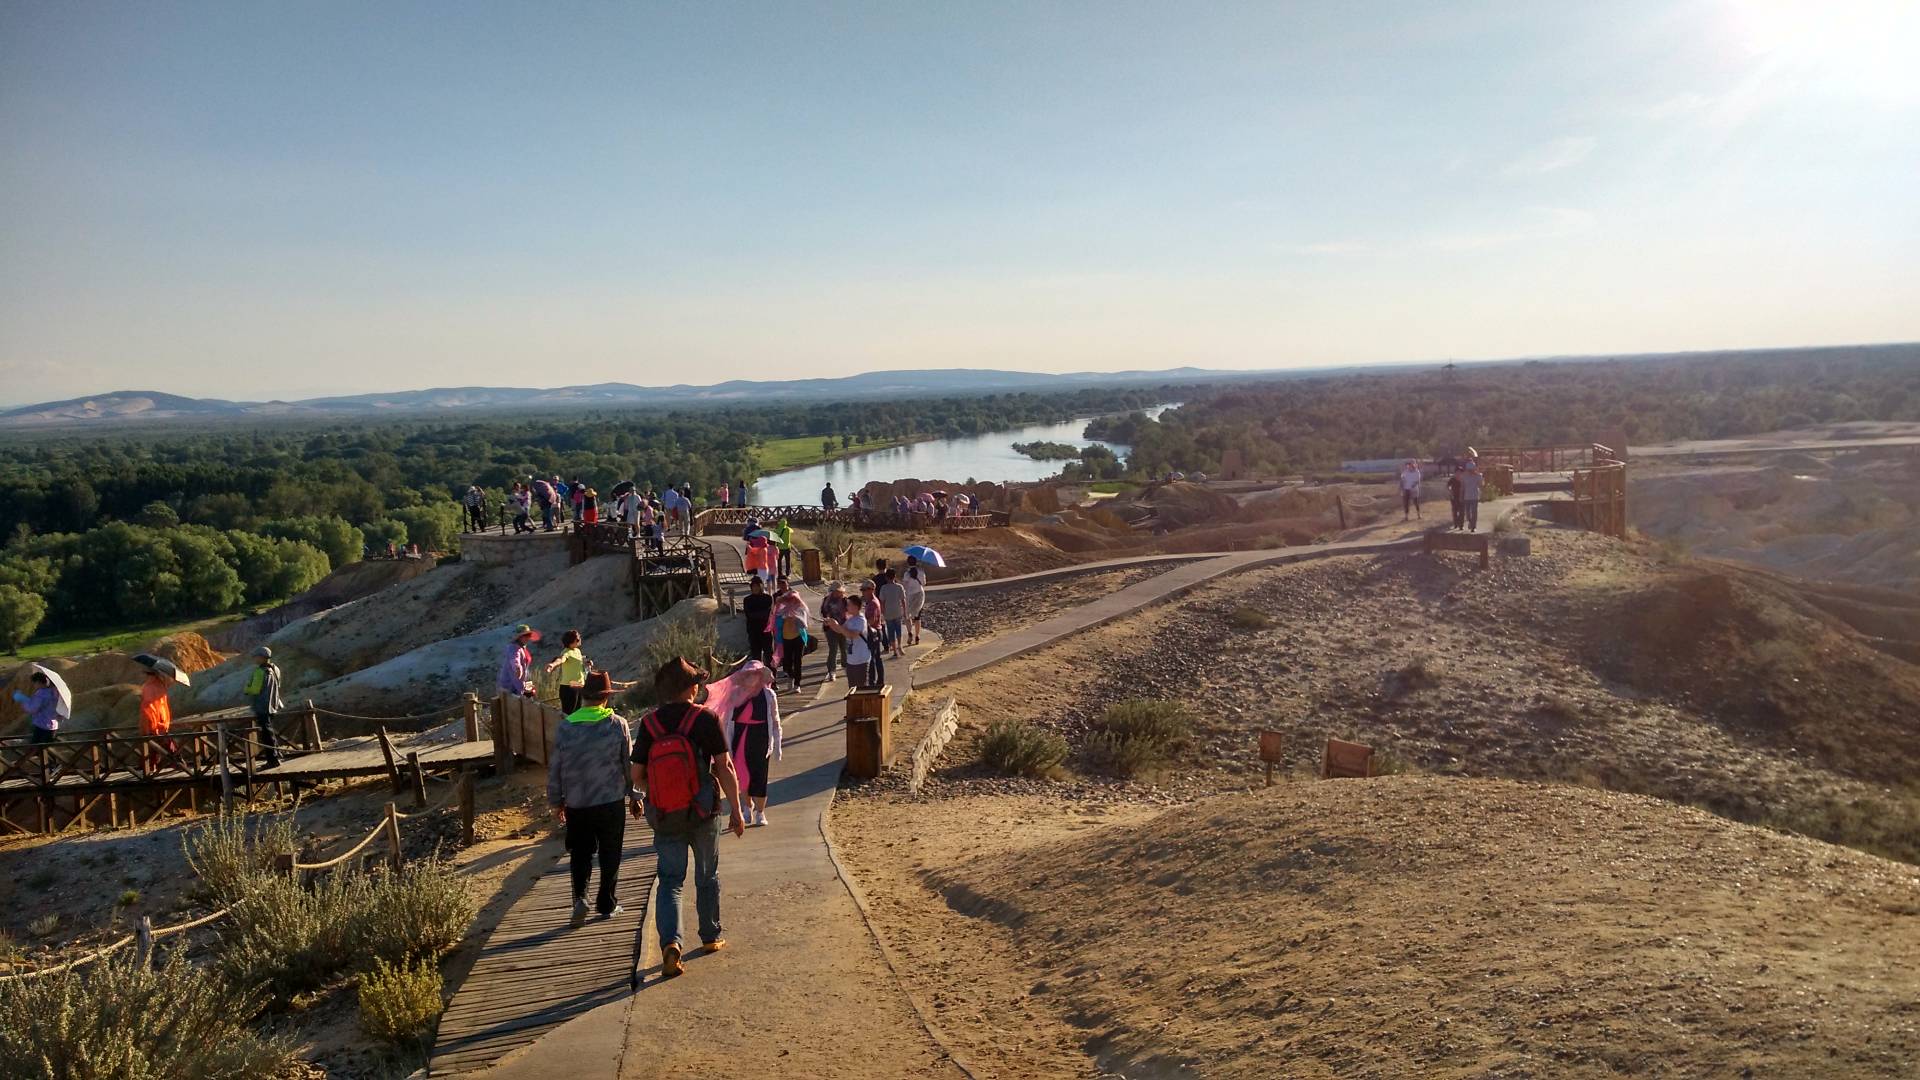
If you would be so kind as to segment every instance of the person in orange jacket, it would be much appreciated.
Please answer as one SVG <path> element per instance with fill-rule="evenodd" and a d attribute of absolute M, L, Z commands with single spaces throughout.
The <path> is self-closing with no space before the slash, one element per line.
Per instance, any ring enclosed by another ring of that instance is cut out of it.
<path fill-rule="evenodd" d="M 142 684 L 140 694 L 140 734 L 144 736 L 164 736 L 170 732 L 171 720 L 169 692 L 174 681 L 171 677 L 156 671 L 149 671 Z M 149 772 L 157 766 L 153 743 L 146 746 L 143 757 Z M 169 741 L 164 744 L 170 751 L 173 744 Z"/>

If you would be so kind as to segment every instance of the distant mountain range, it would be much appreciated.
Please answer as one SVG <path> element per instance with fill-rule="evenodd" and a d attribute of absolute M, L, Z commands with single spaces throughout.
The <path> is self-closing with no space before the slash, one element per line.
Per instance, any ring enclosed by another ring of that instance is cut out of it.
<path fill-rule="evenodd" d="M 1184 384 L 1281 374 L 1185 367 L 1161 371 L 1049 374 L 978 369 L 946 369 L 874 372 L 841 378 L 782 381 L 732 381 L 706 386 L 645 387 L 622 382 L 549 388 L 454 387 L 280 401 L 251 402 L 188 397 L 156 391 L 127 390 L 0 410 L 0 428 L 50 427 L 81 424 L 261 418 L 355 417 L 513 408 L 521 411 L 581 407 L 693 406 L 715 404 L 822 401 L 911 395 L 942 396 L 1021 391 L 1048 391 L 1097 386 Z"/>

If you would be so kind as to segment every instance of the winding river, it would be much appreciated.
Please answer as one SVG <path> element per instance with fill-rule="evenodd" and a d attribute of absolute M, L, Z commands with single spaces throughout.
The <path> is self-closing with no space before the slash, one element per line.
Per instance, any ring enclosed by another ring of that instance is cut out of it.
<path fill-rule="evenodd" d="M 817 504 L 822 487 L 830 481 L 842 498 L 871 480 L 890 481 L 906 478 L 936 479 L 957 483 L 970 479 L 995 482 L 1040 480 L 1058 473 L 1066 462 L 1036 460 L 1011 450 L 1014 443 L 1048 441 L 1084 445 L 1098 440 L 1087 440 L 1082 435 L 1089 418 L 1084 417 L 1062 423 L 1042 424 L 969 437 L 927 440 L 764 476 L 750 488 L 750 501 L 757 506 Z M 1121 444 L 1102 443 L 1124 457 L 1129 448 Z M 1171 404 L 1144 410 L 1156 417 Z"/>

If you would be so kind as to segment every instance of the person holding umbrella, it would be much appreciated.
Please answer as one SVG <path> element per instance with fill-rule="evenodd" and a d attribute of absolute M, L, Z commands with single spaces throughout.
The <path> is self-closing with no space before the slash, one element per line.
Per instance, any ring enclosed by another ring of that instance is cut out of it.
<path fill-rule="evenodd" d="M 33 664 L 29 680 L 32 693 L 13 692 L 13 698 L 21 707 L 31 723 L 30 746 L 55 742 L 60 720 L 71 718 L 71 693 L 59 676 L 39 664 Z"/>
<path fill-rule="evenodd" d="M 273 662 L 271 649 L 263 644 L 252 651 L 256 664 L 243 691 L 249 699 L 268 768 L 277 768 L 281 763 L 277 739 L 273 729 L 273 720 L 283 707 L 280 695 L 281 672 Z"/>

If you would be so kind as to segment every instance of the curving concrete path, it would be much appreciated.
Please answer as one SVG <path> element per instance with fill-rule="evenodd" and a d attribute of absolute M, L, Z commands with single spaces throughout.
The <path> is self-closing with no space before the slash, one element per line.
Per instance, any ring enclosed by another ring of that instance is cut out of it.
<path fill-rule="evenodd" d="M 824 829 L 844 760 L 843 683 L 821 685 L 812 702 L 786 714 L 786 756 L 775 767 L 770 793 L 771 827 L 721 839 L 722 919 L 731 948 L 716 955 L 690 957 L 685 977 L 660 982 L 658 947 L 649 926 L 643 932 L 645 982 L 638 992 L 574 1019 L 480 1074 L 496 1080 L 561 1076 L 571 1080 L 637 1080 L 641 1078 L 745 1076 L 926 1078 L 966 1075 L 932 1034 L 890 969 L 832 860 Z M 897 692 L 958 678 L 1187 592 L 1224 575 L 1271 565 L 1350 555 L 1419 550 L 1418 535 L 1242 552 L 1124 558 L 996 581 L 1000 586 L 1095 569 L 1169 561 L 1189 563 L 1069 611 L 946 655 L 933 656 L 937 638 L 911 652 L 913 664 L 888 668 Z M 1501 513 L 1537 499 L 1515 497 L 1482 506 L 1488 528 Z M 809 678 L 820 679 L 823 649 L 810 659 Z M 683 918 L 693 917 L 689 894 Z"/>

